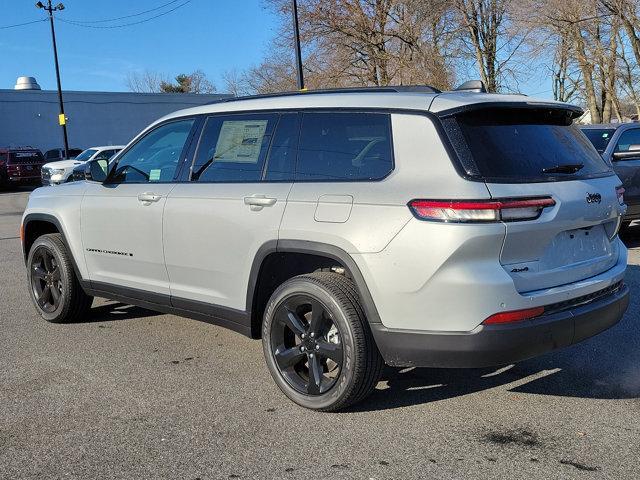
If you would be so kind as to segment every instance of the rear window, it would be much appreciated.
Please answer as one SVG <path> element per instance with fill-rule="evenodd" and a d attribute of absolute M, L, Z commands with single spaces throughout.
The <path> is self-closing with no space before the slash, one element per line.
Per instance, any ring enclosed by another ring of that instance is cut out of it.
<path fill-rule="evenodd" d="M 603 153 L 606 149 L 612 137 L 615 132 L 615 129 L 598 129 L 586 128 L 582 130 L 582 131 L 599 153 Z"/>
<path fill-rule="evenodd" d="M 44 159 L 40 151 L 15 151 L 13 152 L 9 152 L 8 157 L 9 163 L 43 163 Z"/>
<path fill-rule="evenodd" d="M 567 112 L 560 110 L 504 109 L 482 109 L 447 118 L 443 122 L 450 138 L 467 174 L 489 182 L 516 183 L 559 181 L 610 175 L 611 170 L 588 140 L 572 122 Z"/>

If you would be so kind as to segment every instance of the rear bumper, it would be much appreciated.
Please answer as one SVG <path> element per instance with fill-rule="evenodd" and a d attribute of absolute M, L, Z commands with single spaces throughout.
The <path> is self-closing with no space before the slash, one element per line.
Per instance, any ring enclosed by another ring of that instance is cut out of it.
<path fill-rule="evenodd" d="M 408 366 L 450 368 L 472 368 L 502 365 L 528 359 L 556 349 L 574 344 L 593 336 L 615 325 L 622 317 L 628 306 L 629 300 L 629 288 L 623 284 L 617 291 L 584 305 L 543 316 L 539 318 L 510 325 L 502 325 L 480 326 L 470 332 L 433 332 L 398 330 L 389 329 L 380 324 L 371 324 L 376 343 L 387 364 L 394 366 Z"/>

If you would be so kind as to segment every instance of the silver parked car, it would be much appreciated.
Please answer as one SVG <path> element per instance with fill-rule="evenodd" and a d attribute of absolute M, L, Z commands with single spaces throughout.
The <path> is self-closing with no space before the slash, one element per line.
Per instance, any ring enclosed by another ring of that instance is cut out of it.
<path fill-rule="evenodd" d="M 33 191 L 22 220 L 22 238 L 31 296 L 40 315 L 48 321 L 65 322 L 85 317 L 95 295 L 219 324 L 262 341 L 267 366 L 280 389 L 293 401 L 313 410 L 334 411 L 364 399 L 375 387 L 383 366 L 482 367 L 518 361 L 578 342 L 617 324 L 627 307 L 629 288 L 623 283 L 628 254 L 617 233 L 625 210 L 618 177 L 571 121 L 582 113 L 571 105 L 527 98 L 460 91 L 443 93 L 427 87 L 391 87 L 287 94 L 232 100 L 180 111 L 160 119 L 140 134 L 109 164 L 89 161 L 85 181 Z"/>
<path fill-rule="evenodd" d="M 621 180 L 625 190 L 624 197 L 628 208 L 623 220 L 623 226 L 628 226 L 632 221 L 640 219 L 640 123 L 624 123 L 622 124 L 594 125 L 585 125 L 580 127 L 587 137 L 602 156 L 612 167 Z"/>

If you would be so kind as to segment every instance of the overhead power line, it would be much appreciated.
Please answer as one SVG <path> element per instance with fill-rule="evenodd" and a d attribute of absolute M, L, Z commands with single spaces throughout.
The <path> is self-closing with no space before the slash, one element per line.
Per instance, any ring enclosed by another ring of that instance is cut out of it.
<path fill-rule="evenodd" d="M 144 23 L 150 21 L 168 14 L 178 9 L 191 2 L 191 0 L 187 0 L 173 8 L 161 13 L 139 21 L 116 25 L 94 25 L 82 23 L 70 20 L 66 20 L 58 17 L 57 20 L 65 23 L 80 27 L 99 29 L 105 29 L 120 28 Z"/>
<path fill-rule="evenodd" d="M 65 21 L 70 22 L 86 24 L 106 23 L 124 19 L 140 16 L 154 11 L 160 10 L 172 4 L 179 2 L 181 0 L 173 0 L 154 8 L 150 9 L 137 13 L 108 19 L 96 20 L 85 21 L 81 20 L 68 19 Z"/>
<path fill-rule="evenodd" d="M 46 18 L 42 18 L 44 19 L 35 20 L 27 22 L 17 24 L 2 26 L 0 26 L 0 29 L 5 29 L 23 26 L 36 23 L 43 22 L 47 20 Z"/>

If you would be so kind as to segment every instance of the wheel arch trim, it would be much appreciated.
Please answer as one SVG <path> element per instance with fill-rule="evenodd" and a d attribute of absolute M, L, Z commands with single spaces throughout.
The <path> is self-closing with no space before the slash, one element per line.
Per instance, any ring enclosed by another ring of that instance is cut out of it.
<path fill-rule="evenodd" d="M 344 250 L 334 245 L 319 242 L 304 240 L 280 239 L 266 242 L 257 251 L 252 264 L 249 278 L 246 303 L 246 310 L 252 314 L 256 308 L 254 304 L 257 294 L 258 280 L 264 260 L 272 253 L 297 253 L 328 257 L 342 264 L 355 282 L 367 319 L 369 323 L 382 323 L 376 307 L 363 275 L 352 256 Z"/>
<path fill-rule="evenodd" d="M 49 223 L 55 226 L 61 236 L 70 258 L 76 276 L 83 287 L 83 288 L 87 286 L 83 278 L 66 236 L 62 223 L 57 217 L 51 214 L 37 213 L 28 213 L 22 220 L 22 226 L 24 233 L 24 237 L 21 241 L 24 259 L 26 265 L 29 253 L 25 247 L 26 234 L 29 223 L 36 221 L 40 221 Z"/>

